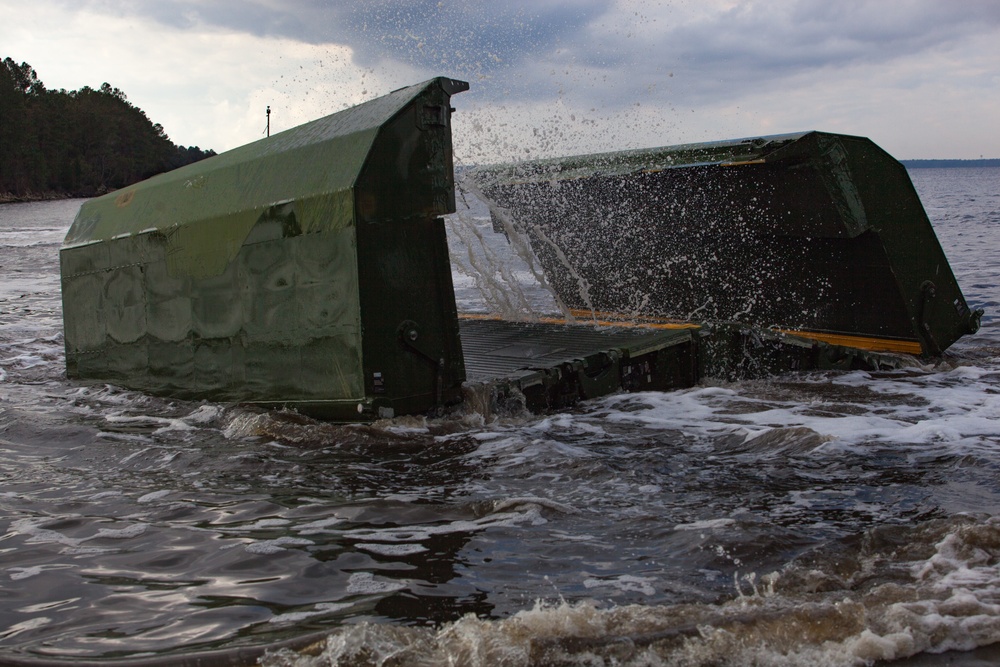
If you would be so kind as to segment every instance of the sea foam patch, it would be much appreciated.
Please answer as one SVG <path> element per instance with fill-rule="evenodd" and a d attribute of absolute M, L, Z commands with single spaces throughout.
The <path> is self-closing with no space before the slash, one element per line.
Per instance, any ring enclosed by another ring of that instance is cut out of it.
<path fill-rule="evenodd" d="M 817 437 L 816 447 L 828 443 L 842 446 L 873 442 L 948 447 L 969 451 L 996 444 L 996 424 L 1000 417 L 1000 394 L 995 389 L 999 369 L 961 366 L 947 371 L 874 374 L 865 372 L 811 374 L 783 379 L 779 388 L 772 382 L 749 382 L 733 387 L 706 387 L 663 393 L 653 392 L 616 396 L 596 402 L 592 410 L 605 422 L 637 426 L 651 430 L 675 430 L 703 438 L 737 436 L 748 442 L 777 429 L 805 429 Z M 586 421 L 591 418 L 586 412 L 575 418 Z"/>

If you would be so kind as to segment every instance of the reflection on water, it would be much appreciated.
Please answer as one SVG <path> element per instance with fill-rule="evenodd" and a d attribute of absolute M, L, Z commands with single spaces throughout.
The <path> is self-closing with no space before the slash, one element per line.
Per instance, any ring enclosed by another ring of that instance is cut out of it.
<path fill-rule="evenodd" d="M 1000 336 L 995 317 L 999 277 L 1000 170 L 930 170 L 913 175 L 971 306 L 987 308 L 981 333 L 960 342 L 939 363 L 884 373 L 813 373 L 753 382 L 709 383 L 684 391 L 610 396 L 561 414 L 510 416 L 487 423 L 477 414 L 457 414 L 433 421 L 407 417 L 366 426 L 332 426 L 289 413 L 159 399 L 107 386 L 67 382 L 63 372 L 57 249 L 79 202 L 0 206 L 0 487 L 0 656 L 82 657 L 159 655 L 263 644 L 320 631 L 331 637 L 308 655 L 275 652 L 264 664 L 659 664 L 853 664 L 934 650 L 967 649 L 1000 640 L 1000 541 L 998 476 Z M 455 276 L 462 307 L 475 307 L 477 292 L 472 278 Z M 491 244 L 488 218 L 471 220 Z M 508 273 L 526 276 L 513 258 Z"/>

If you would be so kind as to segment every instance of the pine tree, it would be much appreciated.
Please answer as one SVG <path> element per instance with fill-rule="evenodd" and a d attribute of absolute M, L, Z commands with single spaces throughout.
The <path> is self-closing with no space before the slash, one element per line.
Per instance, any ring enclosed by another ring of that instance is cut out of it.
<path fill-rule="evenodd" d="M 91 196 L 123 187 L 156 174 L 214 155 L 214 151 L 174 145 L 160 124 L 152 122 L 141 109 L 131 104 L 123 91 L 105 81 L 98 90 L 85 86 L 76 91 L 48 91 L 34 69 L 26 63 L 18 64 L 8 56 L 0 67 L 0 154 L 0 198 L 23 199 L 41 196 Z"/>

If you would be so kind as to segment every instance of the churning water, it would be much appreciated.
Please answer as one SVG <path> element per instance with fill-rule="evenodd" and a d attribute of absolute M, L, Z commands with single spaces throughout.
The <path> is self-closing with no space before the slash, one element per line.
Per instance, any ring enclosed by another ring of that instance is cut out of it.
<path fill-rule="evenodd" d="M 1000 227 L 1000 169 L 914 170 L 912 176 L 971 307 L 985 309 L 982 331 L 957 343 L 940 362 L 889 372 L 813 372 L 754 382 L 708 383 L 683 391 L 613 395 L 558 414 L 485 420 L 474 413 L 433 420 L 402 418 L 369 426 L 333 426 L 286 413 L 160 399 L 108 386 L 69 382 L 64 376 L 57 251 L 79 201 L 0 206 L 0 662 L 35 659 L 172 659 L 212 650 L 231 651 L 309 636 L 318 642 L 303 652 L 276 648 L 261 658 L 264 665 L 711 665 L 862 664 L 1000 643 Z M 460 307 L 544 308 L 529 267 L 488 256 L 496 248 L 488 220 L 470 212 L 452 227 Z M 514 295 L 494 291 L 504 272 L 529 285 Z"/>

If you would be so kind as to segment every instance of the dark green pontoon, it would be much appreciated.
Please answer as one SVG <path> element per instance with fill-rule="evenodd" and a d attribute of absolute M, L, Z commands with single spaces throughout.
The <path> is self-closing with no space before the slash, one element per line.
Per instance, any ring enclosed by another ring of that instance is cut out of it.
<path fill-rule="evenodd" d="M 466 83 L 439 77 L 90 201 L 81 208 L 61 251 L 67 368 L 70 376 L 105 380 L 157 394 L 291 406 L 332 419 L 372 419 L 380 415 L 420 412 L 459 400 L 465 376 L 442 215 L 455 211 L 449 97 L 468 88 Z"/>
<path fill-rule="evenodd" d="M 484 195 L 492 201 L 498 230 L 525 234 L 562 301 L 585 317 L 592 312 L 628 318 L 673 318 L 691 321 L 733 321 L 859 348 L 922 355 L 938 355 L 962 335 L 977 331 L 980 313 L 969 310 L 904 167 L 867 138 L 816 132 L 536 161 L 481 169 L 474 175 Z"/>
<path fill-rule="evenodd" d="M 287 407 L 328 420 L 357 421 L 431 412 L 465 401 L 485 412 L 507 403 L 545 410 L 614 391 L 689 387 L 707 374 L 734 377 L 817 367 L 877 367 L 894 361 L 859 349 L 867 339 L 893 343 L 866 347 L 934 355 L 976 325 L 978 315 L 969 311 L 903 169 L 866 140 L 815 133 L 480 169 L 478 177 L 511 232 L 526 234 L 564 301 L 581 312 L 581 322 L 509 322 L 490 317 L 461 317 L 456 309 L 443 216 L 455 210 L 450 101 L 467 83 L 436 78 L 85 203 L 66 237 L 61 257 L 67 371 L 70 377 L 109 382 L 161 395 Z M 829 339 L 831 345 L 781 333 L 785 328 Z"/>

